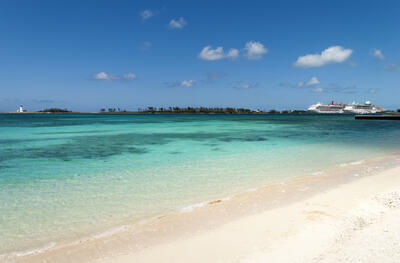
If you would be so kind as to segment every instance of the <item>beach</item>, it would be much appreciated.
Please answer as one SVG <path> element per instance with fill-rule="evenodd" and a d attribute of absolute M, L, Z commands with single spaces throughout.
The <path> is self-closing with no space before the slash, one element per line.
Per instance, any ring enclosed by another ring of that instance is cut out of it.
<path fill-rule="evenodd" d="M 375 2 L 335 1 L 141 1 L 7 0 L 1 2 L 0 31 L 7 40 L 0 43 L 0 263 L 282 263 L 336 262 L 400 263 L 400 108 L 399 104 L 400 58 L 397 51 L 400 1 Z"/>
<path fill-rule="evenodd" d="M 359 205 L 389 191 L 396 191 L 396 178 L 385 174 L 399 165 L 400 123 L 356 120 L 351 116 L 341 115 L 324 116 L 308 114 L 302 115 L 141 115 L 29 114 L 17 115 L 0 115 L 0 170 L 0 262 L 121 262 L 125 260 L 139 262 L 188 262 L 188 256 L 197 255 L 189 261 L 237 262 L 282 254 L 273 250 L 295 241 L 319 223 L 324 227 L 340 223 Z M 359 185 L 365 180 L 371 180 L 372 189 Z M 327 232 L 340 233 L 337 226 Z M 355 202 L 339 202 L 345 197 Z M 326 192 L 332 192 L 331 197 L 323 197 Z M 323 203 L 321 207 L 308 204 Z M 355 191 L 345 190 L 352 185 Z M 315 243 L 327 244 L 328 240 Z M 312 251 L 318 251 L 314 244 Z"/>
<path fill-rule="evenodd" d="M 378 262 L 394 262 L 399 258 L 400 226 L 398 219 L 400 215 L 400 169 L 397 165 L 400 160 L 400 156 L 392 155 L 362 163 L 339 167 L 327 174 L 292 180 L 283 183 L 261 187 L 223 200 L 214 200 L 179 213 L 172 213 L 153 218 L 148 222 L 115 230 L 93 238 L 20 257 L 15 262 L 100 262 L 104 263 L 147 262 Z"/>
<path fill-rule="evenodd" d="M 159 246 L 146 248 L 139 252 L 99 261 L 100 262 L 252 262 L 396 262 L 400 257 L 400 224 L 398 219 L 400 215 L 400 169 L 396 168 L 370 177 L 361 179 L 334 189 L 320 193 L 301 201 L 269 211 L 239 219 L 212 230 L 206 231 L 189 238 L 175 241 Z"/>

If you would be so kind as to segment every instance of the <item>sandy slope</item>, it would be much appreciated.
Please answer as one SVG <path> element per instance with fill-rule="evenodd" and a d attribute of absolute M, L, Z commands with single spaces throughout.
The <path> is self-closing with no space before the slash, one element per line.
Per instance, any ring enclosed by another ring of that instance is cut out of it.
<path fill-rule="evenodd" d="M 400 262 L 400 168 L 394 168 L 372 176 L 364 177 L 327 191 L 321 192 L 303 200 L 288 205 L 238 219 L 224 224 L 216 228 L 195 233 L 190 237 L 172 240 L 163 244 L 148 247 L 134 252 L 121 255 L 108 255 L 95 262 L 125 263 L 130 262 L 272 262 Z"/>

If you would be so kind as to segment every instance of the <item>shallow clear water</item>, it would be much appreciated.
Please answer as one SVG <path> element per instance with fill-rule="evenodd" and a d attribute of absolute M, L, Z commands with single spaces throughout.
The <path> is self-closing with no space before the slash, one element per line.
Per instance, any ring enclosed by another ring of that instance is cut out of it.
<path fill-rule="evenodd" d="M 353 116 L 338 115 L 148 115 L 0 114 L 0 254 L 40 247 L 63 238 L 79 238 L 122 223 L 128 220 L 132 222 L 151 216 L 186 207 L 191 204 L 222 197 L 272 182 L 278 182 L 292 177 L 308 175 L 343 164 L 374 157 L 397 151 L 400 145 L 400 121 L 355 121 Z"/>

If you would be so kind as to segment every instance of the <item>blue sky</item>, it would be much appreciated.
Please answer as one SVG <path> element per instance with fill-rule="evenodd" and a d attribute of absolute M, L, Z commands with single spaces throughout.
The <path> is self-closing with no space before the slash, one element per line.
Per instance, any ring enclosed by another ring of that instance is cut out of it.
<path fill-rule="evenodd" d="M 331 100 L 346 102 L 370 100 L 387 108 L 400 108 L 400 33 L 400 1 L 111 1 L 38 1 L 2 0 L 0 4 L 0 111 L 14 111 L 20 103 L 30 110 L 37 110 L 48 107 L 59 107 L 82 111 L 97 111 L 101 108 L 116 107 L 133 110 L 139 107 L 154 106 L 228 106 L 270 109 L 304 108 L 318 101 L 327 102 Z"/>

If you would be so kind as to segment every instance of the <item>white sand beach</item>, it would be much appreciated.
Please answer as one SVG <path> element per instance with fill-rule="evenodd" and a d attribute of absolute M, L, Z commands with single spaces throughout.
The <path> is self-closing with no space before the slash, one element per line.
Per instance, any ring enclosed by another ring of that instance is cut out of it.
<path fill-rule="evenodd" d="M 85 262 L 108 263 L 149 262 L 348 262 L 395 262 L 400 259 L 400 181 L 400 168 L 392 164 L 398 163 L 398 156 L 393 156 L 391 167 L 379 167 L 380 160 L 339 168 L 331 174 L 314 176 L 265 187 L 223 200 L 216 200 L 183 212 L 167 214 L 133 226 L 126 226 L 93 238 L 10 259 L 4 262 Z"/>
<path fill-rule="evenodd" d="M 400 169 L 396 168 L 373 176 L 363 178 L 327 191 L 322 192 L 304 200 L 285 206 L 230 222 L 212 230 L 196 233 L 192 237 L 177 240 L 161 245 L 147 248 L 135 253 L 107 258 L 100 261 L 121 263 L 130 262 L 282 262 L 395 262 L 400 259 Z"/>

